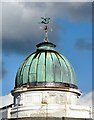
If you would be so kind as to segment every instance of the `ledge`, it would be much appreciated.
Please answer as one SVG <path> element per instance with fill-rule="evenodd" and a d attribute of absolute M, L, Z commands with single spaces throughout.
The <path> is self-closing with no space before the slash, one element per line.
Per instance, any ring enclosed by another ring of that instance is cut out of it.
<path fill-rule="evenodd" d="M 78 94 L 79 97 L 81 94 L 81 93 L 78 89 L 66 87 L 66 88 L 52 87 L 32 87 L 28 86 L 26 87 L 20 87 L 15 89 L 11 91 L 12 95 L 15 95 L 13 94 L 22 92 L 33 91 L 49 91 L 47 90 L 54 91 L 59 91 L 72 92 Z"/>
<path fill-rule="evenodd" d="M 56 117 L 58 118 L 54 117 L 26 117 L 24 118 L 17 118 L 7 119 L 10 120 L 94 120 L 94 119 L 88 118 L 71 118 L 61 117 L 63 118 Z"/>

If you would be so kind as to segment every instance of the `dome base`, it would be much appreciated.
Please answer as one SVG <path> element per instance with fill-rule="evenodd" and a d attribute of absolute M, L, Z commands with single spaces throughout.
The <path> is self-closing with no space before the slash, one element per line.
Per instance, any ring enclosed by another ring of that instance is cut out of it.
<path fill-rule="evenodd" d="M 45 87 L 43 88 L 48 87 L 48 88 L 51 87 L 64 88 L 68 87 L 78 89 L 78 87 L 76 85 L 67 83 L 57 82 L 31 82 L 33 83 L 28 84 L 30 83 L 27 84 L 27 83 L 20 86 L 18 87 L 24 86 L 22 87 L 27 87 L 27 86 L 36 88 L 37 87 Z"/>
<path fill-rule="evenodd" d="M 30 91 L 63 91 L 75 93 L 78 97 L 79 95 L 80 97 L 81 93 L 78 89 L 67 87 L 60 87 L 62 88 L 58 87 L 50 87 L 52 86 L 46 87 L 34 87 L 27 85 L 28 86 L 23 86 L 16 88 L 13 90 L 11 92 L 13 96 L 17 93 L 25 92 Z"/>
<path fill-rule="evenodd" d="M 12 118 L 16 118 L 16 117 L 20 118 L 25 117 L 67 117 L 80 118 L 84 118 L 84 115 L 86 118 L 90 118 L 90 109 L 88 107 L 77 105 L 79 99 L 77 93 L 77 89 L 69 89 L 63 90 L 65 89 L 59 90 L 57 88 L 51 89 L 53 88 L 48 89 L 48 88 L 44 90 L 43 89 L 39 90 L 39 89 L 37 90 L 33 88 L 33 90 L 30 89 L 28 90 L 27 91 L 25 87 L 24 90 L 16 90 L 14 94 L 14 101 L 15 101 L 14 105 L 11 110 L 11 112 Z"/>

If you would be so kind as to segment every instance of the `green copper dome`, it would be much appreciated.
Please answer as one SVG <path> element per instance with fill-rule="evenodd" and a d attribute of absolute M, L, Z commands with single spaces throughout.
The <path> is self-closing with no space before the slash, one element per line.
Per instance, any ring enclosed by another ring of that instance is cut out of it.
<path fill-rule="evenodd" d="M 56 51 L 55 52 L 54 47 L 57 47 L 52 43 L 48 42 L 44 42 L 37 45 L 37 50 L 26 58 L 26 59 L 22 64 L 19 69 L 16 76 L 15 84 L 15 88 L 22 86 L 26 86 L 29 85 L 31 87 L 68 87 L 77 88 L 76 80 L 75 75 L 73 68 L 69 62 L 66 58 Z"/>

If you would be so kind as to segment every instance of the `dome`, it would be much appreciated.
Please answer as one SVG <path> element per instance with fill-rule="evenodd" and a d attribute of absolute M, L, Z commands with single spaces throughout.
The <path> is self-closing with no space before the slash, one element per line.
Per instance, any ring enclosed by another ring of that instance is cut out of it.
<path fill-rule="evenodd" d="M 72 66 L 68 60 L 54 49 L 57 46 L 52 43 L 48 42 L 42 42 L 37 45 L 37 49 L 36 52 L 33 53 L 27 57 L 18 70 L 16 77 L 15 84 L 15 88 L 23 86 L 25 86 L 29 85 L 31 87 L 68 87 L 77 88 L 76 79 L 74 71 Z"/>

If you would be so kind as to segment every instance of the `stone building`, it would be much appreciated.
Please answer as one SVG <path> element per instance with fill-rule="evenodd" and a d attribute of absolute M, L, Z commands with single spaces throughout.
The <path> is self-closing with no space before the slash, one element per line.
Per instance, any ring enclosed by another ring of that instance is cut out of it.
<path fill-rule="evenodd" d="M 12 118 L 29 117 L 51 117 L 60 118 L 64 117 L 75 118 L 91 118 L 92 116 L 90 107 L 82 106 L 78 105 L 78 101 L 81 94 L 78 88 L 76 81 L 76 79 L 73 67 L 67 59 L 55 50 L 55 46 L 53 43 L 47 42 L 43 42 L 37 45 L 37 50 L 26 58 L 26 59 L 22 64 L 19 69 L 17 73 L 15 83 L 15 87 L 13 91 L 12 90 L 12 94 L 14 97 L 14 105 L 11 110 L 11 116 Z"/>
<path fill-rule="evenodd" d="M 47 36 L 46 35 L 45 40 L 45 41 L 36 45 L 37 47 L 36 51 L 29 55 L 21 65 L 18 70 L 15 81 L 15 88 L 11 92 L 14 98 L 14 102 L 12 106 L 10 108 L 8 114 L 9 114 L 8 119 L 11 120 L 61 120 L 88 120 L 92 119 L 92 110 L 90 107 L 86 106 L 82 106 L 78 104 L 79 98 L 81 94 L 78 88 L 77 84 L 74 70 L 71 64 L 65 57 L 55 50 L 56 45 L 55 45 L 47 40 Z"/>

